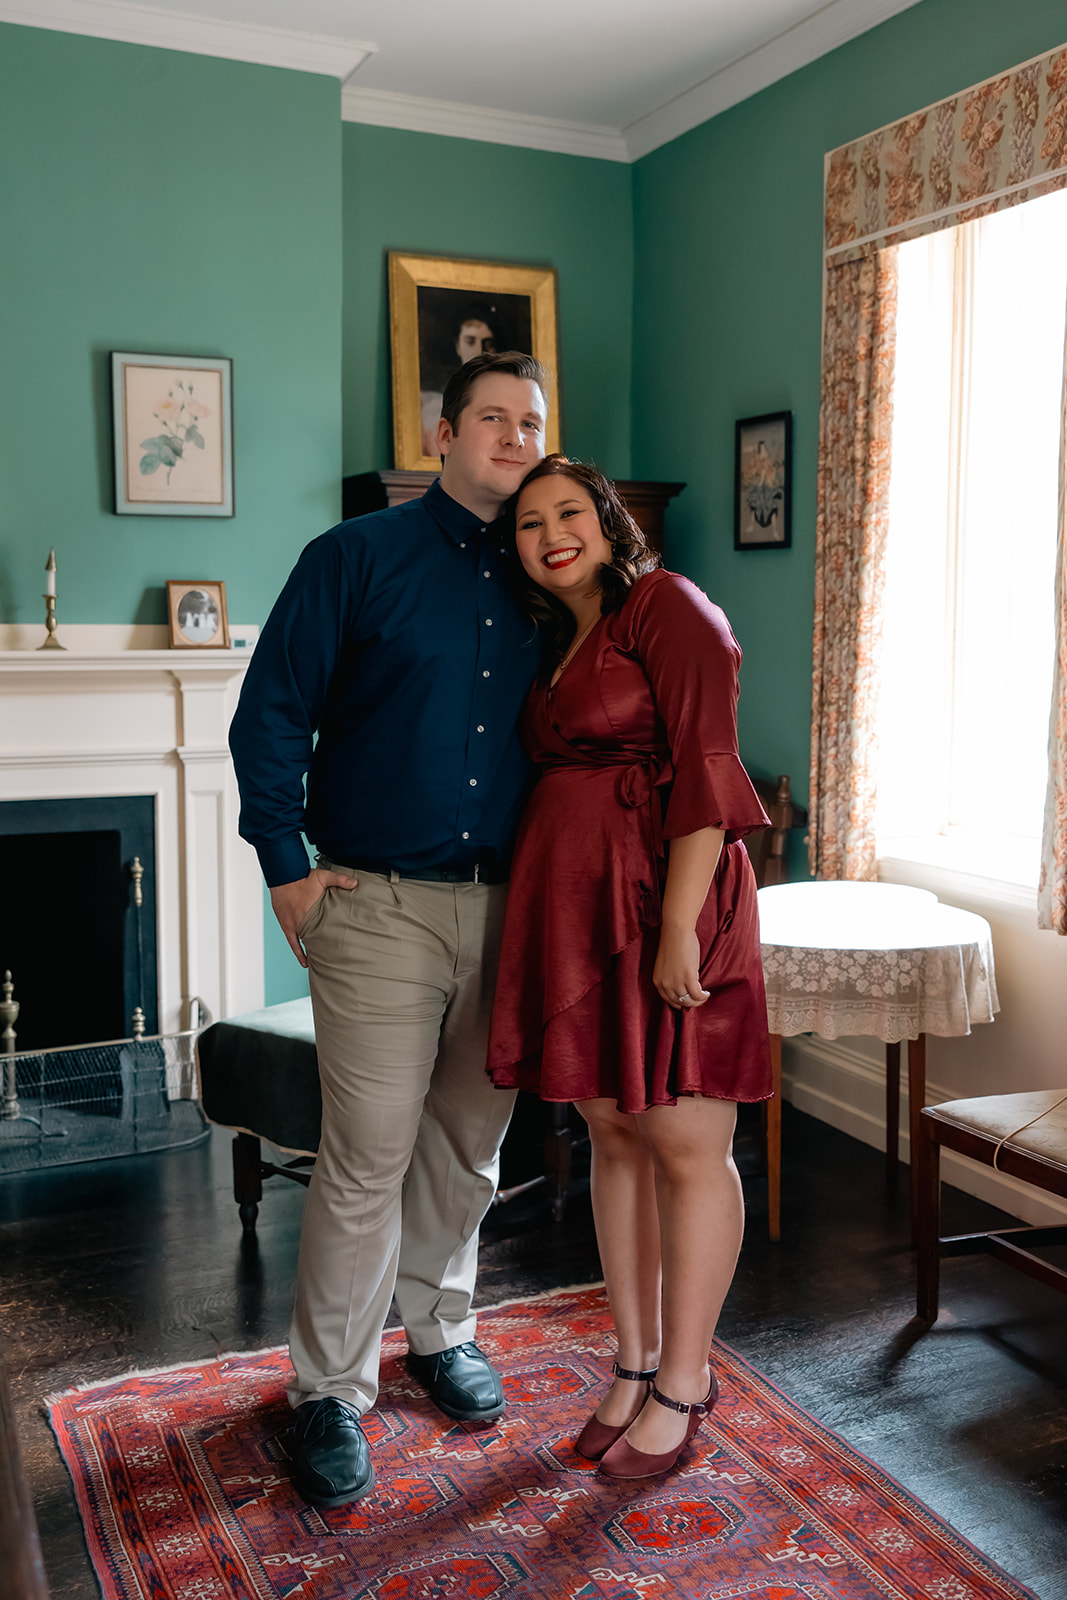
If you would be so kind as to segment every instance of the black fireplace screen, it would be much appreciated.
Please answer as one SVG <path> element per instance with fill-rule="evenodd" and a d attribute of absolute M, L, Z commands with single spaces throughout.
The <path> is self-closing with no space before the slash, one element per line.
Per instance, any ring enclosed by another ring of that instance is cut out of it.
<path fill-rule="evenodd" d="M 0 1056 L 0 1175 L 34 1171 L 46 1167 L 139 1153 L 198 1142 L 208 1131 L 197 1102 L 187 1097 L 195 1092 L 195 1041 L 198 1029 L 173 1035 L 116 1041 Z"/>
<path fill-rule="evenodd" d="M 1 802 L 0 807 L 0 973 L 11 970 L 19 1002 L 18 1049 L 38 1049 L 158 1031 L 155 839 L 155 797 L 142 795 Z"/>

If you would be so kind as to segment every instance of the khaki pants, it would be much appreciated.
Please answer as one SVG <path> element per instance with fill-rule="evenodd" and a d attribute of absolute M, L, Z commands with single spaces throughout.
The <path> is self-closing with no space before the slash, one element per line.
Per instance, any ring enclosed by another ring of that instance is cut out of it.
<path fill-rule="evenodd" d="M 485 1072 L 487 1035 L 506 886 L 432 883 L 356 871 L 357 890 L 328 889 L 299 930 L 308 956 L 323 1104 L 321 1141 L 304 1216 L 290 1348 L 296 1378 L 288 1396 L 292 1404 L 330 1394 L 364 1412 L 377 1396 L 380 1339 L 394 1293 L 411 1349 L 430 1355 L 475 1337 L 474 1294 L 479 1226 L 496 1190 L 499 1148 L 513 1107 L 514 1093 L 494 1089 Z"/>

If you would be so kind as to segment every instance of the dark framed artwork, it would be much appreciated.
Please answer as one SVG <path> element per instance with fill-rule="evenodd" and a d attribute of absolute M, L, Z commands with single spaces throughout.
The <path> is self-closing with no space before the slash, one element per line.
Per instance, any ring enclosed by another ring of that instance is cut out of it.
<path fill-rule="evenodd" d="M 558 361 L 557 328 L 557 273 L 551 268 L 390 252 L 389 269 L 395 468 L 401 470 L 440 471 L 440 459 L 434 440 L 444 386 L 458 368 L 476 355 L 511 349 L 534 355 L 546 369 L 549 381 L 549 414 L 546 435 L 547 452 L 559 450 L 559 424 L 556 388 Z"/>
<path fill-rule="evenodd" d="M 233 516 L 232 362 L 229 358 L 176 356 L 117 352 L 111 353 L 115 473 L 115 513 L 122 515 Z"/>
<path fill-rule="evenodd" d="M 734 549 L 739 550 L 789 548 L 791 541 L 792 450 L 792 413 L 785 411 L 738 420 L 735 426 L 735 496 Z"/>

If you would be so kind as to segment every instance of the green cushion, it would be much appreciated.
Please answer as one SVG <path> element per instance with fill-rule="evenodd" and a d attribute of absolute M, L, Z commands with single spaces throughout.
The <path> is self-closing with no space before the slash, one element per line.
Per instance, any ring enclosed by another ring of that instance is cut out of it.
<path fill-rule="evenodd" d="M 211 1122 L 255 1135 L 293 1153 L 315 1155 L 320 1139 L 321 1101 L 311 999 L 300 999 L 231 1018 L 208 1027 L 198 1040 L 201 1104 Z"/>

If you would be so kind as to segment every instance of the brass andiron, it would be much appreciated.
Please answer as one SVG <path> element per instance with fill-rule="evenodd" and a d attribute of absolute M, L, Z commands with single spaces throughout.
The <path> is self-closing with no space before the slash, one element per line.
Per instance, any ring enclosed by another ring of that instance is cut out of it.
<path fill-rule="evenodd" d="M 5 1057 L 11 1057 L 15 1054 L 16 1040 L 14 1024 L 19 1015 L 20 1005 L 13 1000 L 13 985 L 10 971 L 4 971 L 3 1000 L 0 1004 L 0 1018 L 4 1023 L 3 1033 L 0 1037 L 0 1046 Z M 21 1115 L 16 1089 L 16 1065 L 13 1059 L 4 1062 L 4 1084 L 2 1105 L 0 1105 L 0 1120 L 19 1120 Z"/>
<path fill-rule="evenodd" d="M 54 547 L 46 564 L 46 589 L 43 596 L 46 601 L 46 639 L 38 649 L 43 650 L 48 649 L 65 650 L 56 637 L 56 566 Z"/>
<path fill-rule="evenodd" d="M 143 1007 L 144 999 L 144 982 L 143 971 L 144 967 L 142 914 L 144 897 L 143 892 L 144 867 L 139 857 L 135 856 L 130 863 L 129 872 L 132 883 L 134 912 L 136 923 L 138 983 L 138 1003 L 133 1010 L 131 1022 L 131 1034 L 134 1039 L 144 1038 L 146 1031 L 146 1019 Z"/>

